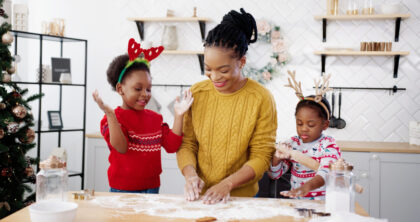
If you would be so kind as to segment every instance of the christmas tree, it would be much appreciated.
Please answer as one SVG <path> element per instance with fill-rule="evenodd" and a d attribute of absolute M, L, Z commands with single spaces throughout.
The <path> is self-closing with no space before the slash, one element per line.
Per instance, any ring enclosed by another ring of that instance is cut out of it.
<path fill-rule="evenodd" d="M 35 131 L 30 128 L 33 124 L 34 119 L 29 107 L 28 103 L 37 99 L 42 95 L 34 95 L 24 98 L 28 91 L 27 89 L 22 89 L 15 83 L 11 82 L 11 75 L 16 71 L 12 64 L 13 58 L 8 48 L 13 41 L 13 35 L 9 32 L 11 25 L 4 21 L 0 28 L 0 105 L 0 219 L 26 206 L 34 201 L 35 197 L 29 184 L 35 182 L 35 178 L 34 171 L 30 165 L 35 164 L 39 161 L 33 158 L 27 157 L 26 153 L 36 145 L 33 142 L 35 138 Z M 0 16 L 4 18 L 9 17 L 2 8 L 4 0 L 0 0 Z"/>

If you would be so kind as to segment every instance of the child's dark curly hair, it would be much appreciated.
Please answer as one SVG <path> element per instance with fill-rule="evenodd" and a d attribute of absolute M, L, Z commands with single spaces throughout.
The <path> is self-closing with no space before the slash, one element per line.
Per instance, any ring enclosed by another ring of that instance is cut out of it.
<path fill-rule="evenodd" d="M 119 76 L 129 60 L 129 58 L 128 54 L 122 54 L 124 55 L 120 55 L 113 59 L 113 60 L 110 64 L 107 70 L 107 79 L 109 83 L 114 91 L 116 90 L 116 86 L 118 82 Z M 143 63 L 139 62 L 135 62 L 126 70 L 122 78 L 121 82 L 123 82 L 126 77 L 130 75 L 132 71 L 137 70 L 141 71 L 145 71 L 149 74 L 150 74 L 150 70 L 148 66 Z"/>
<path fill-rule="evenodd" d="M 321 102 L 327 107 L 329 115 L 327 113 L 325 109 L 318 103 L 314 101 L 310 100 L 300 100 L 296 107 L 295 116 L 301 108 L 306 107 L 310 108 L 317 111 L 319 116 L 320 117 L 324 120 L 329 120 L 331 116 L 330 117 L 331 113 L 330 105 L 328 101 L 325 97 L 322 97 L 322 98 Z M 315 96 L 311 95 L 307 97 L 314 98 L 315 98 Z"/>

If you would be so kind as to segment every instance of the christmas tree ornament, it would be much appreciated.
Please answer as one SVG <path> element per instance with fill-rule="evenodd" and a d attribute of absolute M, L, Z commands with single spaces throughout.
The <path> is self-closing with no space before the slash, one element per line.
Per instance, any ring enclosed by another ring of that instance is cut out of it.
<path fill-rule="evenodd" d="M 4 10 L 0 8 L 0 16 L 4 16 Z"/>
<path fill-rule="evenodd" d="M 1 176 L 5 177 L 9 175 L 9 169 L 7 168 L 3 168 L 1 171 Z"/>
<path fill-rule="evenodd" d="M 12 94 L 15 99 L 17 99 L 21 98 L 21 96 L 18 92 L 14 91 L 13 90 Z"/>
<path fill-rule="evenodd" d="M 11 208 L 8 202 L 4 201 L 5 202 L 0 202 L 0 209 L 4 207 L 8 212 L 9 210 L 10 212 Z"/>
<path fill-rule="evenodd" d="M 6 108 L 6 104 L 4 103 L 0 103 L 0 109 L 5 109 Z"/>
<path fill-rule="evenodd" d="M 13 67 L 8 68 L 7 71 L 8 74 L 12 74 L 15 73 L 16 70 L 15 67 L 11 66 Z"/>
<path fill-rule="evenodd" d="M 8 131 L 9 135 L 10 133 L 14 133 L 18 132 L 19 128 L 19 124 L 15 122 L 10 122 L 7 126 Z"/>
<path fill-rule="evenodd" d="M 3 34 L 2 39 L 2 43 L 6 44 L 10 44 L 12 43 L 14 39 L 12 34 L 9 32 L 5 32 L 7 33 Z"/>
<path fill-rule="evenodd" d="M 4 137 L 5 133 L 6 132 L 2 129 L 0 129 L 0 139 L 2 139 Z"/>
<path fill-rule="evenodd" d="M 25 168 L 25 173 L 27 176 L 28 177 L 32 176 L 33 174 L 34 176 L 34 171 L 32 167 L 29 166 Z"/>
<path fill-rule="evenodd" d="M 2 81 L 5 82 L 10 82 L 11 80 L 11 75 L 6 73 L 5 74 L 4 72 Z"/>
<path fill-rule="evenodd" d="M 29 128 L 26 132 L 25 137 L 23 138 L 19 138 L 19 141 L 26 144 L 29 144 L 33 142 L 35 138 L 35 131 Z"/>
<path fill-rule="evenodd" d="M 21 105 L 19 105 L 15 106 L 12 110 L 12 111 L 15 117 L 22 119 L 27 115 L 27 111 L 25 107 Z"/>

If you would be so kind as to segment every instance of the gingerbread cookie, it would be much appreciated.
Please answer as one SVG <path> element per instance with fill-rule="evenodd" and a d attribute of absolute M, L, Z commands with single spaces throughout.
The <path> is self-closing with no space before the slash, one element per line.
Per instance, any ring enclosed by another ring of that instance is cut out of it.
<path fill-rule="evenodd" d="M 212 222 L 217 220 L 217 218 L 213 217 L 203 217 L 198 219 L 197 218 L 196 222 Z"/>

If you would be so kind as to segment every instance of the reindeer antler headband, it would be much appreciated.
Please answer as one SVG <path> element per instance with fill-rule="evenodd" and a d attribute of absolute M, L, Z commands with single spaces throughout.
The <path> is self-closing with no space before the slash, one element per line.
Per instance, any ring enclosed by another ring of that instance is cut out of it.
<path fill-rule="evenodd" d="M 138 43 L 132 38 L 131 38 L 128 43 L 128 48 L 129 60 L 119 76 L 118 83 L 121 83 L 123 75 L 128 68 L 135 63 L 143 63 L 148 67 L 150 67 L 150 62 L 161 54 L 165 47 L 161 46 L 157 47 L 152 47 L 148 49 L 143 49 L 140 47 L 140 43 Z M 138 57 L 143 53 L 144 57 L 144 58 Z"/>
<path fill-rule="evenodd" d="M 314 80 L 315 86 L 315 97 L 304 97 L 302 92 L 301 83 L 301 81 L 297 82 L 295 77 L 296 75 L 296 71 L 290 72 L 292 71 L 288 70 L 288 74 L 291 76 L 288 79 L 288 85 L 284 86 L 289 87 L 295 90 L 295 93 L 299 100 L 308 100 L 313 101 L 317 103 L 323 107 L 326 112 L 329 118 L 330 114 L 326 105 L 322 102 L 322 98 L 325 93 L 331 90 L 332 90 L 329 86 L 329 80 L 332 74 L 324 75 L 322 79 L 322 83 L 321 85 L 321 80 Z"/>

